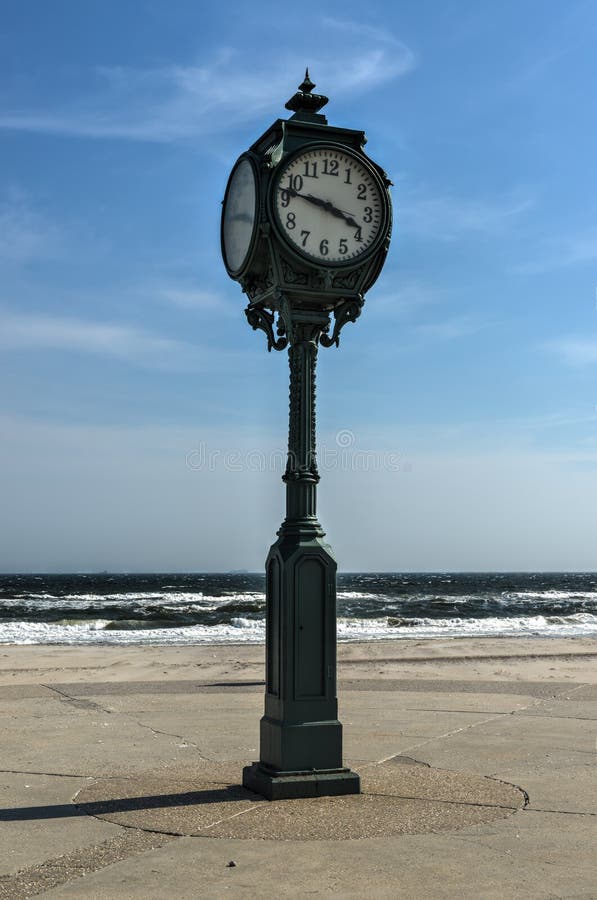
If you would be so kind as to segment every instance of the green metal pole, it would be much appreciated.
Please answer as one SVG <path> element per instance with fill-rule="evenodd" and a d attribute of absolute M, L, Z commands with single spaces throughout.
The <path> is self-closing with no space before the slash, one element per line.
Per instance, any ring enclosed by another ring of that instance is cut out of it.
<path fill-rule="evenodd" d="M 342 727 L 337 717 L 336 678 L 336 564 L 317 517 L 316 492 L 319 479 L 316 460 L 315 377 L 319 338 L 329 327 L 329 315 L 321 310 L 294 308 L 285 321 L 289 343 L 290 393 L 288 459 L 283 479 L 286 485 L 286 517 L 266 561 L 266 681 L 265 712 L 260 724 L 260 761 L 243 769 L 243 785 L 271 800 L 276 799 L 359 793 L 360 778 L 342 765 Z"/>

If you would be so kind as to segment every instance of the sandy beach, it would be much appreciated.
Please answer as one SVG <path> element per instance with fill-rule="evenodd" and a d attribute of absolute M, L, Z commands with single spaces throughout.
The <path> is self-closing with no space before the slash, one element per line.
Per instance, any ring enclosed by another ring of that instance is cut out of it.
<path fill-rule="evenodd" d="M 362 775 L 364 791 L 360 797 L 259 803 L 238 788 L 242 766 L 258 757 L 258 726 L 263 704 L 263 645 L 140 647 L 0 646 L 0 695 L 2 714 L 2 783 L 0 897 L 85 897 L 102 898 L 340 896 L 594 898 L 597 894 L 597 767 L 597 641 L 586 638 L 554 639 L 504 638 L 398 641 L 339 644 L 338 691 L 346 762 Z"/>
<path fill-rule="evenodd" d="M 426 677 L 493 677 L 520 679 L 580 678 L 597 682 L 597 640 L 590 638 L 517 638 L 478 638 L 382 641 L 338 644 L 338 679 L 357 677 L 361 679 L 420 675 Z M 24 684 L 35 683 L 41 679 L 49 683 L 56 681 L 91 682 L 101 676 L 101 681 L 184 679 L 214 680 L 227 679 L 262 680 L 264 668 L 264 646 L 260 644 L 227 644 L 177 647 L 146 646 L 142 647 L 92 646 L 0 645 L 0 676 L 3 684 L 17 683 Z"/>

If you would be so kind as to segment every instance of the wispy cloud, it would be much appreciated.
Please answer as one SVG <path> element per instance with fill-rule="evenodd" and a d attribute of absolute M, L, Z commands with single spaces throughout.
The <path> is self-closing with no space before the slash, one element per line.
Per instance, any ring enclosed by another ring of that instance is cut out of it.
<path fill-rule="evenodd" d="M 197 368 L 201 354 L 198 348 L 182 341 L 161 337 L 128 325 L 91 321 L 57 316 L 16 314 L 8 312 L 0 312 L 0 347 L 4 350 L 51 350 L 104 355 L 147 367 L 163 369 L 184 370 Z"/>
<path fill-rule="evenodd" d="M 464 314 L 447 319 L 421 324 L 413 328 L 413 335 L 424 341 L 435 342 L 455 340 L 473 335 L 490 326 L 492 322 L 470 315 Z"/>
<path fill-rule="evenodd" d="M 225 299 L 219 292 L 203 290 L 187 287 L 165 287 L 158 288 L 155 294 L 159 300 L 180 309 L 201 312 L 217 312 L 221 314 L 229 314 L 231 310 Z"/>
<path fill-rule="evenodd" d="M 597 337 L 593 338 L 589 338 L 573 336 L 565 336 L 545 343 L 545 348 L 557 354 L 564 363 L 575 366 L 580 366 L 591 365 L 597 363 Z"/>
<path fill-rule="evenodd" d="M 277 113 L 304 70 L 307 61 L 321 89 L 338 96 L 365 91 L 407 73 L 416 64 L 412 51 L 388 32 L 346 21 L 324 18 L 310 32 L 303 48 L 294 41 L 292 47 L 283 47 L 277 34 L 272 51 L 256 56 L 250 36 L 242 48 L 220 48 L 207 63 L 184 65 L 176 64 L 154 68 L 98 67 L 94 70 L 95 79 L 84 93 L 74 93 L 69 100 L 38 108 L 7 110 L 0 115 L 0 128 L 92 138 L 113 138 L 160 142 L 169 142 L 230 129 L 239 123 L 263 116 L 267 110 Z"/>
<path fill-rule="evenodd" d="M 0 204 L 0 264 L 22 264 L 41 259 L 52 259 L 62 257 L 66 251 L 65 235 L 60 227 L 32 205 L 24 192 L 12 189 Z"/>
<path fill-rule="evenodd" d="M 384 316 L 399 317 L 405 317 L 409 315 L 417 315 L 421 310 L 442 302 L 453 292 L 443 287 L 413 279 L 404 281 L 398 276 L 394 276 L 381 282 L 381 286 L 376 290 L 368 304 L 369 309 Z M 391 288 L 385 285 L 391 283 Z"/>
<path fill-rule="evenodd" d="M 369 88 L 379 81 L 386 81 L 406 74 L 416 67 L 415 53 L 389 30 L 364 23 L 330 17 L 323 17 L 322 26 L 340 36 L 343 41 L 356 42 L 359 46 L 370 45 L 372 49 L 377 45 L 377 49 L 374 55 L 375 66 L 371 66 L 373 58 L 355 56 L 350 67 L 343 63 L 345 87 L 360 86 L 363 81 Z"/>
<path fill-rule="evenodd" d="M 447 195 L 431 197 L 415 190 L 410 196 L 406 196 L 397 212 L 397 226 L 401 231 L 428 238 L 444 241 L 453 241 L 467 234 L 480 234 L 493 235 L 498 234 L 511 225 L 512 221 L 532 208 L 533 202 L 530 197 L 514 193 L 508 197 L 497 200 L 489 198 L 467 198 Z"/>
<path fill-rule="evenodd" d="M 539 274 L 559 268 L 565 268 L 597 261 L 597 230 L 592 227 L 583 232 L 579 232 L 573 235 L 564 235 L 547 239 L 538 247 L 533 258 L 514 267 L 514 271 L 521 274 Z"/>

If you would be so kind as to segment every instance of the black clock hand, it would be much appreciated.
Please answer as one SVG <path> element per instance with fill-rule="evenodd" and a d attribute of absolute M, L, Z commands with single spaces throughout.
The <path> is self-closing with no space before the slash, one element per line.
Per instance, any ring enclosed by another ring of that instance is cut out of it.
<path fill-rule="evenodd" d="M 323 208 L 330 212 L 335 217 L 343 219 L 349 226 L 357 228 L 360 227 L 351 214 L 344 212 L 331 204 L 331 203 L 324 201 Z"/>
<path fill-rule="evenodd" d="M 359 226 L 352 216 L 342 211 L 336 207 L 329 201 L 316 197 L 311 194 L 302 194 L 293 189 L 288 189 L 288 194 L 292 197 L 300 197 L 315 205 L 319 206 L 338 218 L 344 219 L 350 226 L 358 228 Z"/>

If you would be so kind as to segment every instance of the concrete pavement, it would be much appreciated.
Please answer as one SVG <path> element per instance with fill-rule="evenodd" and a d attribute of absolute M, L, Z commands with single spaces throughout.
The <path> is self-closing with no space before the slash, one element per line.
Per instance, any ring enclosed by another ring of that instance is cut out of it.
<path fill-rule="evenodd" d="M 96 669 L 71 681 L 6 675 L 0 688 L 1 715 L 0 897 L 97 898 L 257 898 L 292 897 L 517 898 L 597 898 L 597 690 L 594 655 L 575 655 L 571 644 L 561 658 L 546 651 L 540 668 L 512 647 L 512 666 L 480 651 L 468 668 L 459 653 L 426 669 L 425 652 L 410 651 L 407 663 L 399 641 L 387 653 L 395 654 L 396 666 L 367 672 L 341 647 L 339 698 L 347 762 L 362 776 L 364 793 L 357 797 L 266 803 L 238 787 L 243 764 L 256 758 L 263 689 L 258 678 L 189 679 L 187 670 L 167 665 L 150 679 L 104 678 Z M 261 649 L 255 648 L 255 671 L 259 671 Z"/>

